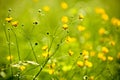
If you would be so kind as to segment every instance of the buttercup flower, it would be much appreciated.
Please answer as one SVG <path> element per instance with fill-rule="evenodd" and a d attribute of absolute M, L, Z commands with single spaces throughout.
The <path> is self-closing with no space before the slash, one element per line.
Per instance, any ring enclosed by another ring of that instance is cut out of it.
<path fill-rule="evenodd" d="M 101 14 L 101 15 L 105 13 L 105 10 L 102 8 L 97 7 L 96 9 L 95 7 L 95 11 L 97 14 Z"/>
<path fill-rule="evenodd" d="M 50 7 L 48 6 L 44 6 L 43 9 L 44 11 L 48 12 L 50 9 Z"/>
<path fill-rule="evenodd" d="M 93 65 L 92 63 L 86 60 L 85 62 L 85 66 L 90 67 L 94 66 Z"/>
<path fill-rule="evenodd" d="M 69 43 L 77 41 L 76 40 L 76 38 L 68 36 L 65 41 Z"/>
<path fill-rule="evenodd" d="M 9 60 L 13 59 L 13 56 L 7 56 L 7 60 Z"/>
<path fill-rule="evenodd" d="M 102 47 L 102 52 L 104 53 L 108 53 L 109 51 L 107 47 Z"/>
<path fill-rule="evenodd" d="M 63 24 L 63 28 L 64 30 L 68 29 L 68 25 L 67 24 Z"/>
<path fill-rule="evenodd" d="M 68 17 L 67 16 L 63 16 L 61 20 L 63 24 L 64 23 L 67 23 L 68 21 Z"/>
<path fill-rule="evenodd" d="M 11 17 L 7 17 L 9 18 L 5 18 L 5 19 L 7 22 L 11 22 L 13 18 Z"/>
<path fill-rule="evenodd" d="M 79 19 L 84 19 L 84 18 L 83 14 L 79 14 Z"/>
<path fill-rule="evenodd" d="M 46 51 L 48 48 L 48 46 L 46 45 L 42 47 L 42 50 Z"/>
<path fill-rule="evenodd" d="M 22 66 L 19 67 L 19 68 L 21 71 L 25 70 L 26 67 L 22 65 Z"/>
<path fill-rule="evenodd" d="M 11 23 L 13 27 L 14 26 L 17 27 L 18 25 L 18 21 L 15 21 Z"/>
<path fill-rule="evenodd" d="M 106 33 L 106 30 L 104 28 L 100 28 L 99 31 L 99 35 L 102 35 Z"/>
<path fill-rule="evenodd" d="M 106 14 L 102 14 L 102 16 L 101 16 L 104 21 L 107 21 L 109 18 L 107 14 L 105 13 Z"/>
<path fill-rule="evenodd" d="M 83 26 L 79 25 L 78 28 L 79 31 L 81 32 L 85 30 L 86 28 Z"/>
<path fill-rule="evenodd" d="M 115 26 L 120 26 L 120 20 L 114 17 L 111 19 L 111 23 Z"/>
<path fill-rule="evenodd" d="M 74 53 L 72 50 L 69 50 L 68 53 L 71 57 Z"/>
<path fill-rule="evenodd" d="M 61 8 L 65 10 L 66 9 L 68 8 L 68 4 L 65 2 L 61 2 Z"/>
<path fill-rule="evenodd" d="M 108 60 L 111 61 L 113 61 L 113 57 L 112 56 L 108 56 Z"/>
<path fill-rule="evenodd" d="M 79 67 L 83 67 L 84 65 L 85 64 L 81 61 L 77 61 L 77 64 Z"/>
<path fill-rule="evenodd" d="M 47 52 L 43 53 L 42 52 L 42 56 L 46 58 L 49 56 L 49 53 Z"/>

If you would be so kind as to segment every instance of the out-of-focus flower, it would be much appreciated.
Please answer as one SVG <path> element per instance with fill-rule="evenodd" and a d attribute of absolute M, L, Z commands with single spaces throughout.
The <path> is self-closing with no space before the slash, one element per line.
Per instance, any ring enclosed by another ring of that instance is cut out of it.
<path fill-rule="evenodd" d="M 65 10 L 66 9 L 68 8 L 68 4 L 65 2 L 61 2 L 61 8 Z"/>
<path fill-rule="evenodd" d="M 115 41 L 112 40 L 108 43 L 112 46 L 115 46 Z"/>
<path fill-rule="evenodd" d="M 90 54 L 90 56 L 95 56 L 96 52 L 95 54 L 95 51 L 91 51 Z"/>
<path fill-rule="evenodd" d="M 85 62 L 85 66 L 90 67 L 94 66 L 93 65 L 91 61 L 90 63 L 87 59 Z"/>
<path fill-rule="evenodd" d="M 79 31 L 81 32 L 85 30 L 86 28 L 83 26 L 79 25 L 78 28 Z"/>
<path fill-rule="evenodd" d="M 107 21 L 109 18 L 107 14 L 105 13 L 106 14 L 102 14 L 102 16 L 101 16 L 104 21 Z"/>
<path fill-rule="evenodd" d="M 94 76 L 90 76 L 89 80 L 94 80 Z"/>
<path fill-rule="evenodd" d="M 22 65 L 22 66 L 19 67 L 19 68 L 21 71 L 25 70 L 26 67 Z"/>
<path fill-rule="evenodd" d="M 48 48 L 48 46 L 46 45 L 42 47 L 42 50 L 46 51 Z"/>
<path fill-rule="evenodd" d="M 96 9 L 95 7 L 95 12 L 98 14 L 102 14 L 100 15 L 105 14 L 105 10 L 102 8 L 97 7 Z"/>
<path fill-rule="evenodd" d="M 111 61 L 113 61 L 113 57 L 112 56 L 108 56 L 108 60 Z"/>
<path fill-rule="evenodd" d="M 13 58 L 13 56 L 7 56 L 7 60 L 12 60 Z"/>
<path fill-rule="evenodd" d="M 64 30 L 68 29 L 68 25 L 67 24 L 63 24 L 63 28 Z"/>
<path fill-rule="evenodd" d="M 111 19 L 111 23 L 115 26 L 120 26 L 120 20 L 114 17 Z"/>
<path fill-rule="evenodd" d="M 83 14 L 79 14 L 79 19 L 84 19 L 84 18 Z"/>
<path fill-rule="evenodd" d="M 63 71 L 65 72 L 71 70 L 72 66 L 70 65 L 66 65 L 68 66 L 64 65 L 62 68 Z"/>
<path fill-rule="evenodd" d="M 18 21 L 15 21 L 11 23 L 13 27 L 14 26 L 17 27 L 18 25 Z"/>
<path fill-rule="evenodd" d="M 45 6 L 44 5 L 43 10 L 47 12 L 50 11 L 50 7 L 49 6 Z"/>
<path fill-rule="evenodd" d="M 68 21 L 68 17 L 67 16 L 63 16 L 61 20 L 63 24 L 64 23 L 67 23 Z"/>
<path fill-rule="evenodd" d="M 8 22 L 11 22 L 13 18 L 12 17 L 8 17 L 4 19 Z"/>
<path fill-rule="evenodd" d="M 74 53 L 72 50 L 69 50 L 68 53 L 71 57 Z"/>
<path fill-rule="evenodd" d="M 100 28 L 99 31 L 99 35 L 104 35 L 106 32 L 107 31 L 103 28 Z"/>
<path fill-rule="evenodd" d="M 68 43 L 71 43 L 76 41 L 76 38 L 68 36 L 65 41 Z"/>
<path fill-rule="evenodd" d="M 98 53 L 98 58 L 102 60 L 102 61 L 106 61 L 106 56 L 104 56 L 104 53 Z"/>
<path fill-rule="evenodd" d="M 102 52 L 104 53 L 108 53 L 109 51 L 110 50 L 106 47 L 102 47 Z"/>
<path fill-rule="evenodd" d="M 117 58 L 120 59 L 120 52 L 117 54 Z"/>
<path fill-rule="evenodd" d="M 49 56 L 49 53 L 47 52 L 43 53 L 42 52 L 42 56 L 46 58 Z"/>
<path fill-rule="evenodd" d="M 50 69 L 49 72 L 50 75 L 54 74 L 55 70 L 54 69 Z"/>
<path fill-rule="evenodd" d="M 85 64 L 81 61 L 77 61 L 77 64 L 79 67 L 83 67 L 84 65 Z"/>

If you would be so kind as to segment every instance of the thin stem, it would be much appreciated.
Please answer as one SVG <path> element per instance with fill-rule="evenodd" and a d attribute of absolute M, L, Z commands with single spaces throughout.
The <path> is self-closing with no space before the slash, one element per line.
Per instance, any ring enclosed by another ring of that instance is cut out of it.
<path fill-rule="evenodd" d="M 10 66 L 12 78 L 13 78 L 13 71 L 11 66 L 12 62 L 12 58 L 11 60 L 12 57 L 11 52 L 11 47 L 10 42 L 11 44 L 10 39 L 10 31 L 8 31 L 8 47 L 10 59 Z"/>
<path fill-rule="evenodd" d="M 34 56 L 37 63 L 38 63 L 37 57 L 35 53 L 34 49 L 30 40 L 29 41 L 30 45 Z"/>
<path fill-rule="evenodd" d="M 13 29 L 11 29 L 15 36 L 17 49 L 18 55 L 18 60 L 20 61 L 21 60 L 20 53 L 19 46 L 16 33 L 15 32 Z"/>

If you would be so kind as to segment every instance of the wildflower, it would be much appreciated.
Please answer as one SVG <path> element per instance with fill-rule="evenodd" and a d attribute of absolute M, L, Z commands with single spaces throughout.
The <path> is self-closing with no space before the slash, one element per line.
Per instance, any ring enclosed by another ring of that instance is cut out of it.
<path fill-rule="evenodd" d="M 44 6 L 43 9 L 44 11 L 48 12 L 50 9 L 50 7 L 48 6 Z"/>
<path fill-rule="evenodd" d="M 83 67 L 84 65 L 85 64 L 81 61 L 77 61 L 77 64 L 79 67 Z"/>
<path fill-rule="evenodd" d="M 63 16 L 61 20 L 63 24 L 64 23 L 67 23 L 68 21 L 68 17 L 67 16 Z"/>
<path fill-rule="evenodd" d="M 46 51 L 48 48 L 48 46 L 46 45 L 42 47 L 42 50 Z"/>
<path fill-rule="evenodd" d="M 11 17 L 7 17 L 9 18 L 5 18 L 5 19 L 7 22 L 11 22 L 13 18 Z"/>
<path fill-rule="evenodd" d="M 13 58 L 13 56 L 7 56 L 7 60 L 12 60 Z"/>
<path fill-rule="evenodd" d="M 95 12 L 98 14 L 102 14 L 100 15 L 105 14 L 105 10 L 102 8 L 97 8 L 99 7 L 95 8 Z"/>
<path fill-rule="evenodd" d="M 79 24 L 78 29 L 80 32 L 81 32 L 85 30 L 86 28 L 84 26 L 80 26 Z"/>
<path fill-rule="evenodd" d="M 108 56 L 108 60 L 111 61 L 113 61 L 113 57 L 112 56 Z"/>
<path fill-rule="evenodd" d="M 12 25 L 13 26 L 17 27 L 18 23 L 18 21 L 15 21 L 11 23 Z"/>
<path fill-rule="evenodd" d="M 120 59 L 120 52 L 117 54 L 117 58 Z"/>
<path fill-rule="evenodd" d="M 96 52 L 95 54 L 95 51 L 91 51 L 90 54 L 90 56 L 95 56 Z"/>
<path fill-rule="evenodd" d="M 110 41 L 109 43 L 111 46 L 115 46 L 115 41 L 111 40 L 113 41 Z"/>
<path fill-rule="evenodd" d="M 114 17 L 111 19 L 111 23 L 115 26 L 120 26 L 120 20 Z"/>
<path fill-rule="evenodd" d="M 49 72 L 49 74 L 52 74 L 50 75 L 54 74 L 55 70 L 54 69 L 50 69 Z"/>
<path fill-rule="evenodd" d="M 104 53 L 108 53 L 109 51 L 107 47 L 102 47 L 102 52 Z"/>
<path fill-rule="evenodd" d="M 54 63 L 52 63 L 51 66 L 51 68 L 55 68 L 56 64 Z"/>
<path fill-rule="evenodd" d="M 98 53 L 98 58 L 102 60 L 102 61 L 106 61 L 106 56 L 104 56 L 104 53 Z"/>
<path fill-rule="evenodd" d="M 81 13 L 79 16 L 79 19 L 84 19 L 84 17 Z"/>
<path fill-rule="evenodd" d="M 75 42 L 76 40 L 77 39 L 69 36 L 66 38 L 66 42 L 71 43 L 71 42 Z"/>
<path fill-rule="evenodd" d="M 49 56 L 49 53 L 47 52 L 43 53 L 42 52 L 42 56 L 46 58 Z"/>
<path fill-rule="evenodd" d="M 85 66 L 90 67 L 94 66 L 93 65 L 92 63 L 86 60 L 85 62 Z"/>
<path fill-rule="evenodd" d="M 99 31 L 99 35 L 102 35 L 106 33 L 106 30 L 104 28 L 100 28 Z"/>
<path fill-rule="evenodd" d="M 61 2 L 61 8 L 65 10 L 66 9 L 68 8 L 68 4 L 65 2 Z"/>
<path fill-rule="evenodd" d="M 102 14 L 102 16 L 101 16 L 104 21 L 107 21 L 109 18 L 107 14 L 105 13 L 106 14 Z"/>
<path fill-rule="evenodd" d="M 83 56 L 89 55 L 89 52 L 85 50 L 83 50 Z"/>
<path fill-rule="evenodd" d="M 71 57 L 74 53 L 73 51 L 69 50 L 68 53 Z"/>
<path fill-rule="evenodd" d="M 26 67 L 22 65 L 22 66 L 19 67 L 19 68 L 21 71 L 25 70 Z"/>
<path fill-rule="evenodd" d="M 94 80 L 94 76 L 90 76 L 89 80 Z"/>
<path fill-rule="evenodd" d="M 63 28 L 64 30 L 68 29 L 68 25 L 67 24 L 63 24 Z"/>

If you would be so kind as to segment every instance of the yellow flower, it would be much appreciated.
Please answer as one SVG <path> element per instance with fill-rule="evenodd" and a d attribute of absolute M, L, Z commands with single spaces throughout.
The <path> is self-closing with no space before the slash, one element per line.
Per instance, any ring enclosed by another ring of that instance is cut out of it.
<path fill-rule="evenodd" d="M 81 51 L 83 52 L 83 56 L 89 55 L 89 52 L 85 50 Z"/>
<path fill-rule="evenodd" d="M 52 74 L 50 75 L 54 74 L 55 70 L 54 69 L 50 69 L 49 72 L 49 74 Z"/>
<path fill-rule="evenodd" d="M 63 28 L 64 30 L 68 29 L 68 25 L 67 24 L 63 24 Z"/>
<path fill-rule="evenodd" d="M 94 66 L 93 65 L 92 63 L 86 60 L 85 62 L 85 66 L 90 67 Z"/>
<path fill-rule="evenodd" d="M 104 28 L 100 28 L 99 31 L 99 35 L 102 35 L 106 33 L 106 30 Z"/>
<path fill-rule="evenodd" d="M 120 59 L 120 52 L 117 54 L 117 58 Z"/>
<path fill-rule="evenodd" d="M 48 48 L 48 46 L 46 45 L 42 47 L 42 50 L 46 51 Z"/>
<path fill-rule="evenodd" d="M 90 79 L 88 80 L 94 80 L 94 76 L 90 76 Z"/>
<path fill-rule="evenodd" d="M 98 59 L 99 57 L 102 61 L 106 61 L 106 56 L 104 56 L 104 53 L 98 53 Z"/>
<path fill-rule="evenodd" d="M 68 8 L 68 4 L 65 2 L 61 2 L 61 8 L 65 10 L 66 9 Z"/>
<path fill-rule="evenodd" d="M 44 11 L 48 12 L 50 9 L 50 7 L 48 6 L 44 6 L 43 9 Z"/>
<path fill-rule="evenodd" d="M 111 23 L 115 26 L 120 26 L 120 20 L 114 17 L 111 19 Z"/>
<path fill-rule="evenodd" d="M 83 26 L 79 25 L 78 28 L 79 31 L 81 32 L 85 30 L 86 28 Z"/>
<path fill-rule="evenodd" d="M 114 42 L 113 40 L 109 42 L 110 45 L 115 46 L 115 40 Z"/>
<path fill-rule="evenodd" d="M 98 14 L 102 14 L 100 15 L 105 14 L 105 10 L 102 8 L 97 8 L 99 7 L 95 8 L 95 12 Z"/>
<path fill-rule="evenodd" d="M 63 16 L 61 20 L 63 24 L 64 23 L 67 23 L 68 21 L 68 17 L 67 16 Z"/>
<path fill-rule="evenodd" d="M 68 53 L 71 57 L 74 53 L 73 51 L 69 50 Z"/>
<path fill-rule="evenodd" d="M 77 61 L 77 64 L 79 67 L 83 67 L 84 65 L 85 64 L 81 61 Z"/>
<path fill-rule="evenodd" d="M 96 52 L 95 54 L 95 51 L 91 51 L 90 54 L 90 56 L 95 56 Z"/>
<path fill-rule="evenodd" d="M 25 70 L 26 67 L 22 65 L 22 66 L 19 67 L 21 71 Z"/>
<path fill-rule="evenodd" d="M 107 14 L 105 13 L 106 14 L 102 14 L 102 16 L 101 16 L 104 21 L 107 21 L 109 18 Z"/>
<path fill-rule="evenodd" d="M 15 21 L 11 23 L 12 25 L 13 26 L 17 27 L 18 23 L 18 21 Z"/>
<path fill-rule="evenodd" d="M 42 56 L 46 58 L 49 56 L 49 53 L 47 52 L 43 53 L 42 52 Z"/>
<path fill-rule="evenodd" d="M 64 65 L 62 68 L 63 71 L 65 72 L 71 70 L 72 66 L 70 65 L 66 65 L 68 66 Z"/>
<path fill-rule="evenodd" d="M 51 68 L 55 68 L 56 64 L 54 63 L 52 63 L 51 66 Z"/>
<path fill-rule="evenodd" d="M 5 19 L 7 22 L 11 22 L 13 18 L 11 17 L 7 17 L 9 18 L 5 18 Z"/>
<path fill-rule="evenodd" d="M 108 56 L 108 60 L 111 61 L 113 61 L 113 57 L 112 56 Z"/>
<path fill-rule="evenodd" d="M 84 17 L 81 13 L 79 16 L 79 19 L 84 19 Z"/>
<path fill-rule="evenodd" d="M 104 53 L 108 53 L 109 51 L 107 47 L 102 47 L 102 52 Z"/>
<path fill-rule="evenodd" d="M 66 39 L 67 44 L 68 43 L 71 43 L 76 41 L 76 38 L 68 36 Z"/>
<path fill-rule="evenodd" d="M 13 56 L 7 56 L 7 60 L 12 60 L 13 58 Z"/>

